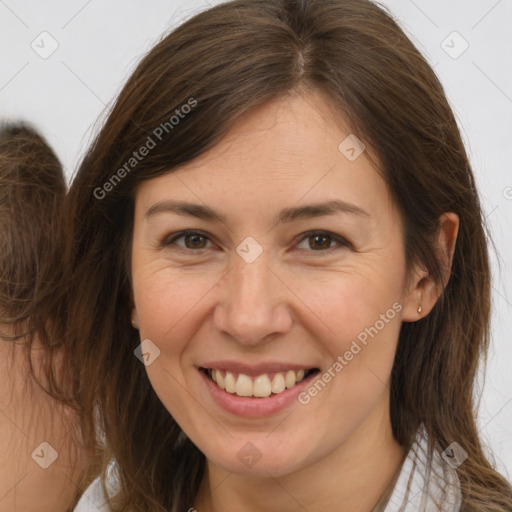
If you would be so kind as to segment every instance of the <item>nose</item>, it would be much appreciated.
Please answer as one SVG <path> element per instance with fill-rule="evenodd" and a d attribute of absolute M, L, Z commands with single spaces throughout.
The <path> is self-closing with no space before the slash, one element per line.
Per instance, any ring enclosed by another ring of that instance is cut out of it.
<path fill-rule="evenodd" d="M 249 263 L 235 253 L 233 268 L 227 274 L 219 285 L 223 288 L 214 312 L 213 324 L 216 329 L 224 335 L 228 335 L 240 344 L 249 345 L 259 345 L 268 343 L 274 340 L 276 335 L 285 333 L 291 329 L 292 319 L 289 300 L 292 293 L 284 283 L 285 279 L 279 277 L 279 272 L 270 267 L 265 251 L 254 261 Z"/>

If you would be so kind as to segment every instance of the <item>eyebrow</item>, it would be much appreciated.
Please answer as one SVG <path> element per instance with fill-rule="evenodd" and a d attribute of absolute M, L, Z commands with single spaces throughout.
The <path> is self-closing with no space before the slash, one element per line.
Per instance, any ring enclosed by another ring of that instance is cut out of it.
<path fill-rule="evenodd" d="M 285 208 L 279 212 L 275 220 L 278 224 L 322 216 L 333 215 L 340 213 L 347 213 L 369 218 L 370 216 L 368 212 L 356 205 L 340 200 L 334 200 L 326 202 L 310 204 L 305 206 Z M 179 215 L 192 216 L 204 220 L 220 222 L 226 224 L 226 217 L 207 206 L 181 201 L 164 200 L 154 204 L 145 213 L 146 218 L 162 213 L 174 213 Z"/>

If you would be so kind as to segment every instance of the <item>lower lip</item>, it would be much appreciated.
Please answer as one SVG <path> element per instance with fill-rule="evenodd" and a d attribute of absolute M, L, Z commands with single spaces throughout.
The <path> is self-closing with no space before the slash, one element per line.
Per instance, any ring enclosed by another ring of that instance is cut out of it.
<path fill-rule="evenodd" d="M 229 393 L 221 389 L 206 375 L 204 371 L 198 369 L 201 376 L 214 401 L 222 408 L 231 413 L 242 417 L 253 418 L 265 416 L 277 413 L 285 409 L 292 403 L 297 400 L 298 395 L 309 385 L 310 380 L 316 376 L 318 372 L 313 373 L 299 383 L 284 391 L 266 398 L 244 397 Z"/>

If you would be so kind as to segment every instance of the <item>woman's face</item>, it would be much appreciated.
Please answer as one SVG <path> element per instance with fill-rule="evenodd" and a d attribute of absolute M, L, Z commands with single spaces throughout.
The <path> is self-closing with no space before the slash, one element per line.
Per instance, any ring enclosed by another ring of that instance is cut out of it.
<path fill-rule="evenodd" d="M 234 473 L 280 475 L 299 470 L 339 449 L 347 449 L 356 436 L 373 435 L 389 425 L 389 380 L 400 327 L 412 298 L 407 294 L 402 224 L 381 176 L 371 167 L 366 153 L 348 137 L 350 132 L 335 126 L 327 103 L 317 94 L 304 98 L 298 95 L 269 103 L 244 117 L 216 147 L 175 172 L 142 183 L 137 190 L 132 256 L 134 306 L 133 317 L 140 330 L 149 378 L 162 403 L 211 463 Z M 196 234 L 180 235 L 183 230 L 194 230 Z M 186 202 L 187 208 L 172 205 Z M 329 209 L 322 205 L 336 201 Z"/>

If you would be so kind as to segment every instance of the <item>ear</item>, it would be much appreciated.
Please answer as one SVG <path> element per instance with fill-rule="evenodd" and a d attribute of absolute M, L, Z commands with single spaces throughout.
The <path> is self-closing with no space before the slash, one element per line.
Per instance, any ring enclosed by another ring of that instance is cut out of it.
<path fill-rule="evenodd" d="M 443 291 L 443 285 L 435 282 L 432 276 L 430 276 L 427 270 L 418 265 L 413 270 L 413 277 L 404 304 L 402 319 L 403 321 L 414 322 L 426 316 L 432 309 Z M 436 251 L 441 264 L 444 287 L 448 283 L 451 273 L 451 269 L 456 242 L 459 226 L 459 218 L 454 212 L 445 212 L 439 219 L 439 226 Z"/>

